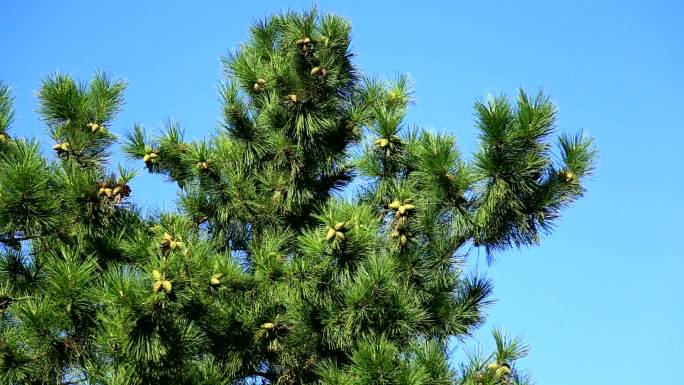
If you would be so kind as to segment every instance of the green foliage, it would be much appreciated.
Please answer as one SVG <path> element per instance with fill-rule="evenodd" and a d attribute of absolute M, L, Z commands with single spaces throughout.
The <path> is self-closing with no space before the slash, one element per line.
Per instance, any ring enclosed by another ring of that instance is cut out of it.
<path fill-rule="evenodd" d="M 4 136 L 0 138 L 0 142 L 4 143 L 9 139 L 6 132 L 13 120 L 14 116 L 14 111 L 12 105 L 13 101 L 12 100 L 10 92 L 10 88 L 4 83 L 0 81 L 0 135 Z"/>
<path fill-rule="evenodd" d="M 489 356 L 475 355 L 458 369 L 450 361 L 449 343 L 466 339 L 484 320 L 484 311 L 491 303 L 492 284 L 486 277 L 467 274 L 463 266 L 471 245 L 493 253 L 511 247 L 537 244 L 564 208 L 583 194 L 582 181 L 591 174 L 595 151 L 590 138 L 561 134 L 554 154 L 555 106 L 543 93 L 531 97 L 521 90 L 515 104 L 502 95 L 474 105 L 481 142 L 471 162 L 460 151 L 453 135 L 406 128 L 405 116 L 411 100 L 411 81 L 403 75 L 389 81 L 363 78 L 354 65 L 350 44 L 351 28 L 347 19 L 312 12 L 291 12 L 255 22 L 248 42 L 223 60 L 226 77 L 221 86 L 222 118 L 220 131 L 200 141 L 186 141 L 180 123 L 168 121 L 156 137 L 135 124 L 122 145 L 126 155 L 152 173 L 163 175 L 179 187 L 178 211 L 144 216 L 129 201 L 132 172 L 121 167 L 114 173 L 107 157 L 116 139 L 108 130 L 122 106 L 125 84 L 98 72 L 87 85 L 60 74 L 46 78 L 39 91 L 39 111 L 55 144 L 55 158 L 45 159 L 36 143 L 10 137 L 7 131 L 14 115 L 8 87 L 0 84 L 0 253 L 0 384 L 317 384 L 527 384 L 530 380 L 514 363 L 529 351 L 519 339 L 494 331 L 495 352 Z"/>

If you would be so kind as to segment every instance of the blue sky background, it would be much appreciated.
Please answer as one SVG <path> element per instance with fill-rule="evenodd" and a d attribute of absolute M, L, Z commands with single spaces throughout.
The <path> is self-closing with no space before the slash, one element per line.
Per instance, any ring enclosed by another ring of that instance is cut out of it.
<path fill-rule="evenodd" d="M 408 121 L 457 134 L 466 152 L 474 146 L 473 101 L 490 93 L 515 93 L 518 87 L 549 92 L 559 107 L 559 129 L 573 131 L 582 128 L 595 137 L 601 156 L 587 196 L 566 212 L 555 233 L 536 248 L 506 253 L 490 268 L 481 257 L 469 260 L 495 279 L 497 304 L 490 311 L 490 323 L 477 334 L 482 342 L 492 324 L 523 334 L 534 350 L 524 363 L 540 384 L 569 385 L 605 385 L 682 384 L 684 345 L 684 254 L 681 250 L 684 188 L 684 103 L 681 90 L 684 85 L 684 3 L 676 0 L 628 1 L 458 1 L 421 3 L 420 1 L 317 2 L 319 8 L 349 17 L 354 27 L 353 47 L 360 67 L 368 74 L 385 75 L 407 71 L 415 81 L 415 102 Z M 47 155 L 50 144 L 35 113 L 37 88 L 42 77 L 60 70 L 86 81 L 97 68 L 129 81 L 126 108 L 111 130 L 122 135 L 136 122 L 156 130 L 168 116 L 179 120 L 190 138 L 200 138 L 214 130 L 219 114 L 216 88 L 221 75 L 220 57 L 245 40 L 252 20 L 282 9 L 309 7 L 310 1 L 163 1 L 130 1 L 100 2 L 0 0 L 0 77 L 13 86 L 18 114 L 11 133 L 42 138 Z M 174 186 L 160 184 L 158 178 L 143 174 L 133 185 L 133 200 L 142 205 L 173 209 Z"/>

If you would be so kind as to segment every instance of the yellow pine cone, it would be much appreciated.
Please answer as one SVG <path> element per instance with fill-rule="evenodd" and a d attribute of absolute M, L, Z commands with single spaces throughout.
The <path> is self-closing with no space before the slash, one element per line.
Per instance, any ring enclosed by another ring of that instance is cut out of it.
<path fill-rule="evenodd" d="M 408 239 L 406 235 L 402 234 L 400 237 L 400 243 L 403 245 L 407 243 Z"/>
<path fill-rule="evenodd" d="M 158 293 L 160 291 L 162 282 L 161 280 L 154 281 L 152 288 L 154 293 Z"/>
<path fill-rule="evenodd" d="M 411 211 L 415 209 L 415 205 L 408 203 L 410 204 L 407 204 L 403 205 L 405 211 Z"/>
<path fill-rule="evenodd" d="M 68 142 L 64 142 L 62 143 L 58 143 L 52 146 L 53 150 L 62 151 L 68 151 L 69 149 L 69 144 Z"/>
<path fill-rule="evenodd" d="M 266 80 L 262 78 L 258 78 L 260 79 L 257 79 L 257 84 L 261 85 L 265 85 L 266 84 Z"/>
<path fill-rule="evenodd" d="M 2 134 L 0 134 L 0 143 L 3 143 L 7 141 L 7 139 L 6 135 Z"/>
<path fill-rule="evenodd" d="M 261 329 L 268 330 L 273 330 L 275 328 L 275 324 L 271 322 L 266 322 L 261 325 Z"/>
<path fill-rule="evenodd" d="M 389 140 L 385 138 L 379 138 L 374 142 L 377 147 L 383 148 L 387 147 L 389 144 Z"/>
<path fill-rule="evenodd" d="M 343 222 L 337 222 L 335 225 L 335 230 L 339 231 L 344 229 L 345 227 L 345 223 Z"/>
<path fill-rule="evenodd" d="M 173 236 L 170 234 L 166 232 L 164 232 L 163 237 L 164 240 L 169 240 L 169 241 L 173 240 Z"/>
<path fill-rule="evenodd" d="M 113 190 L 110 188 L 105 188 L 103 192 L 107 197 L 111 197 L 112 195 Z"/>
<path fill-rule="evenodd" d="M 313 68 L 312 69 L 310 73 L 311 76 L 317 76 L 315 75 L 325 76 L 326 72 L 326 70 L 318 66 Z"/>
<path fill-rule="evenodd" d="M 121 191 L 121 187 L 117 187 L 119 186 L 115 187 L 112 191 L 112 195 L 116 195 L 120 193 Z"/>
<path fill-rule="evenodd" d="M 335 233 L 335 237 L 340 241 L 344 241 L 346 238 L 345 234 L 341 231 L 336 231 Z"/>
<path fill-rule="evenodd" d="M 98 195 L 101 196 L 106 194 L 106 189 L 105 187 L 101 187 L 98 191 Z"/>
<path fill-rule="evenodd" d="M 401 203 L 399 200 L 395 199 L 395 200 L 391 202 L 388 206 L 390 209 L 395 210 L 399 209 L 400 205 L 401 207 Z"/>
<path fill-rule="evenodd" d="M 209 162 L 207 161 L 201 161 L 203 162 L 198 162 L 196 166 L 197 166 L 198 169 L 203 170 L 208 170 L 209 168 Z"/>
<path fill-rule="evenodd" d="M 162 276 L 160 271 L 155 269 L 155 270 L 152 271 L 152 275 L 155 280 L 161 280 L 161 278 Z"/>
<path fill-rule="evenodd" d="M 161 287 L 168 295 L 172 290 L 172 284 L 171 282 L 167 280 L 163 280 L 162 282 L 161 280 Z"/>
<path fill-rule="evenodd" d="M 88 126 L 91 130 L 92 133 L 94 133 L 98 131 L 103 131 L 105 130 L 104 126 L 101 125 L 96 123 L 89 123 Z"/>
<path fill-rule="evenodd" d="M 406 207 L 405 205 L 401 205 L 398 209 L 397 211 L 399 213 L 397 214 L 404 215 L 406 211 Z"/>
<path fill-rule="evenodd" d="M 391 239 L 392 238 L 396 238 L 400 237 L 401 233 L 397 230 L 393 230 L 390 234 Z"/>
<path fill-rule="evenodd" d="M 488 365 L 487 368 L 491 370 L 496 370 L 502 365 L 500 365 L 497 363 L 492 363 Z"/>
<path fill-rule="evenodd" d="M 567 171 L 566 173 L 565 171 L 564 177 L 566 182 L 572 182 L 575 180 L 576 176 L 572 171 Z"/>
<path fill-rule="evenodd" d="M 506 375 L 511 373 L 511 370 L 506 366 L 502 366 L 497 369 L 496 369 L 495 373 L 497 376 L 501 376 Z"/>
<path fill-rule="evenodd" d="M 298 101 L 298 96 L 295 94 L 290 94 L 289 96 L 288 94 L 288 99 L 294 103 L 297 103 Z"/>
<path fill-rule="evenodd" d="M 145 163 L 148 163 L 150 160 L 151 159 L 149 154 L 145 154 L 147 155 L 144 155 L 143 159 Z"/>
<path fill-rule="evenodd" d="M 218 273 L 213 275 L 212 276 L 210 280 L 211 285 L 216 286 L 221 284 L 220 278 L 224 275 L 222 273 Z"/>
<path fill-rule="evenodd" d="M 336 234 L 336 230 L 333 228 L 329 228 L 326 235 L 326 240 L 330 241 L 334 238 Z"/>
<path fill-rule="evenodd" d="M 296 40 L 296 44 L 302 46 L 300 45 L 305 45 L 311 43 L 311 39 L 308 37 L 304 37 L 306 38 L 303 38 Z"/>
<path fill-rule="evenodd" d="M 258 83 L 255 83 L 253 87 L 254 91 L 258 92 L 262 90 L 263 86 Z"/>

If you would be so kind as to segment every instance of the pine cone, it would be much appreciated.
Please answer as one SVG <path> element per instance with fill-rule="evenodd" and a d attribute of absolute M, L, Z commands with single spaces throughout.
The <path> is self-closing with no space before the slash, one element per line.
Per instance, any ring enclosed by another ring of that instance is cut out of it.
<path fill-rule="evenodd" d="M 507 375 L 511 373 L 511 370 L 506 366 L 502 366 L 497 369 L 496 368 L 495 374 L 500 377 L 501 376 Z"/>
<path fill-rule="evenodd" d="M 96 133 L 97 131 L 104 130 L 104 127 L 101 125 L 97 123 L 88 123 L 87 125 L 90 129 L 92 133 Z"/>
<path fill-rule="evenodd" d="M 400 205 L 401 207 L 401 202 L 397 199 L 393 200 L 388 206 L 390 209 L 395 210 L 399 209 Z"/>
<path fill-rule="evenodd" d="M 172 241 L 165 239 L 161 241 L 161 246 L 163 250 L 168 250 L 170 248 L 171 244 Z"/>
<path fill-rule="evenodd" d="M 58 152 L 65 152 L 69 150 L 69 144 L 68 142 L 65 142 L 61 143 L 54 144 L 52 148 Z"/>
<path fill-rule="evenodd" d="M 326 72 L 326 70 L 318 66 L 317 66 L 313 68 L 312 69 L 310 73 L 311 76 L 315 76 L 319 75 L 321 76 L 325 76 Z"/>
<path fill-rule="evenodd" d="M 275 324 L 271 322 L 266 322 L 261 325 L 261 329 L 268 330 L 273 330 L 275 328 Z"/>
<path fill-rule="evenodd" d="M 571 171 L 567 170 L 560 172 L 561 179 L 562 178 L 567 184 L 576 180 L 576 174 Z"/>
<path fill-rule="evenodd" d="M 222 273 L 218 273 L 211 276 L 210 282 L 212 286 L 217 286 L 221 284 L 220 278 L 224 275 Z"/>
<path fill-rule="evenodd" d="M 152 164 L 157 162 L 158 155 L 156 152 L 152 151 L 145 155 L 144 155 L 143 159 L 145 163 Z"/>
<path fill-rule="evenodd" d="M 162 282 L 161 280 L 161 288 L 169 295 L 172 290 L 172 284 L 171 282 L 167 280 L 163 280 Z"/>
<path fill-rule="evenodd" d="M 415 209 L 415 205 L 408 203 L 403 205 L 405 211 L 411 211 Z"/>
<path fill-rule="evenodd" d="M 379 138 L 373 143 L 377 146 L 381 148 L 386 148 L 390 143 L 388 139 L 384 138 Z"/>
<path fill-rule="evenodd" d="M 203 162 L 198 162 L 196 165 L 199 170 L 208 170 L 209 168 L 209 162 L 207 161 L 201 161 Z"/>

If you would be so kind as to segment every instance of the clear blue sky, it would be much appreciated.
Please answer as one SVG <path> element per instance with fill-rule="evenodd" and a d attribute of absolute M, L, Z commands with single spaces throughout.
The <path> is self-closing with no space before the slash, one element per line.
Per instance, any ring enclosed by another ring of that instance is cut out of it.
<path fill-rule="evenodd" d="M 385 76 L 404 70 L 416 81 L 416 100 L 409 121 L 456 133 L 465 149 L 472 149 L 475 133 L 472 108 L 473 99 L 500 92 L 512 94 L 521 86 L 532 91 L 544 87 L 559 105 L 559 128 L 570 131 L 582 128 L 595 137 L 601 156 L 587 196 L 566 212 L 555 233 L 538 248 L 506 253 L 492 268 L 478 262 L 495 279 L 497 303 L 490 312 L 490 322 L 523 334 L 534 349 L 523 365 L 531 369 L 539 384 L 570 385 L 605 385 L 682 384 L 684 345 L 684 254 L 681 250 L 684 190 L 684 100 L 684 4 L 680 1 L 451 1 L 426 3 L 398 1 L 318 1 L 319 8 L 351 18 L 358 64 L 365 72 Z M 46 150 L 49 145 L 34 112 L 39 79 L 60 69 L 86 81 L 97 68 L 129 81 L 126 109 L 112 129 L 121 135 L 137 122 L 156 129 L 166 117 L 178 119 L 191 137 L 199 138 L 214 130 L 219 114 L 216 89 L 221 70 L 219 58 L 246 38 L 246 30 L 253 19 L 281 9 L 308 7 L 312 2 L 234 1 L 132 1 L 98 2 L 1 0 L 0 5 L 0 77 L 13 86 L 18 113 L 13 132 L 43 138 Z M 140 204 L 173 208 L 174 189 L 169 185 L 162 187 L 154 177 L 143 176 L 133 184 L 133 199 Z"/>

